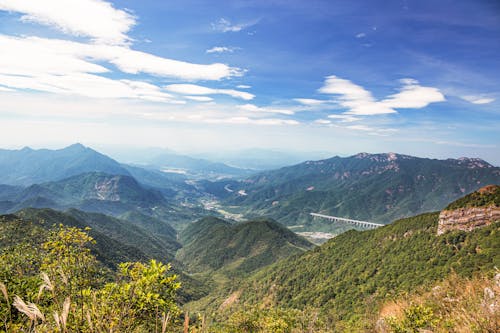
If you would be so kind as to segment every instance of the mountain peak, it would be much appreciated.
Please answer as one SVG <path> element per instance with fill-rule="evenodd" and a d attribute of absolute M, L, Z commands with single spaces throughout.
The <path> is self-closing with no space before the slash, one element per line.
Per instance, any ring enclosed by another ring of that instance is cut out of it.
<path fill-rule="evenodd" d="M 82 151 L 88 149 L 90 149 L 89 148 L 80 143 L 77 143 L 70 145 L 62 149 L 65 150 L 78 151 Z"/>
<path fill-rule="evenodd" d="M 459 157 L 461 158 L 456 159 L 455 161 L 456 161 L 461 165 L 465 165 L 469 168 L 492 168 L 493 166 L 487 162 L 479 158 Z"/>

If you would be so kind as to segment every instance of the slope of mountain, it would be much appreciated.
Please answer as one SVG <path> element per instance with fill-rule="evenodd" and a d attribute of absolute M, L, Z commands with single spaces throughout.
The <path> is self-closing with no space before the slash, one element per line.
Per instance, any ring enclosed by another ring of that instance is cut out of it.
<path fill-rule="evenodd" d="M 137 261 L 146 262 L 153 258 L 165 263 L 172 263 L 173 268 L 183 282 L 183 288 L 179 294 L 180 300 L 184 302 L 202 297 L 206 294 L 206 286 L 182 272 L 180 263 L 175 260 L 174 255 L 180 244 L 174 239 L 161 235 L 155 235 L 143 229 L 128 221 L 114 218 L 101 214 L 87 213 L 73 209 L 63 212 L 56 211 L 51 209 L 36 209 L 28 208 L 14 214 L 0 215 L 0 255 L 5 251 L 9 251 L 10 247 L 22 242 L 33 248 L 45 241 L 51 228 L 60 224 L 67 226 L 83 229 L 87 227 L 92 228 L 86 231 L 97 241 L 90 247 L 93 253 L 101 263 L 112 270 L 116 270 L 116 265 L 122 262 L 133 262 Z"/>
<path fill-rule="evenodd" d="M 259 306 L 276 306 L 282 308 L 316 308 L 331 322 L 339 325 L 349 323 L 359 325 L 354 331 L 372 331 L 375 323 L 370 321 L 373 315 L 377 314 L 381 302 L 396 297 L 402 293 L 413 291 L 418 287 L 431 285 L 453 273 L 463 277 L 469 277 L 478 272 L 486 273 L 493 272 L 500 264 L 500 226 L 498 222 L 469 232 L 453 231 L 437 236 L 438 213 L 429 213 L 404 219 L 374 230 L 361 232 L 352 230 L 336 237 L 323 245 L 300 255 L 290 257 L 263 269 L 242 282 L 233 284 L 229 295 L 227 289 L 222 295 L 215 293 L 211 302 L 217 307 L 231 297 L 235 307 L 253 304 Z M 339 326 L 333 331 L 344 331 Z"/>
<path fill-rule="evenodd" d="M 441 160 L 422 158 L 396 154 L 370 154 L 362 153 L 347 158 L 335 157 L 326 160 L 305 162 L 297 165 L 258 174 L 239 183 L 238 187 L 231 184 L 233 193 L 224 203 L 229 206 L 240 205 L 240 212 L 246 213 L 248 217 L 259 215 L 268 215 L 287 225 L 307 224 L 312 221 L 309 213 L 313 212 L 368 221 L 387 223 L 394 219 L 444 208 L 449 202 L 486 184 L 500 184 L 500 168 L 494 167 L 483 160 L 466 158 Z"/>
<path fill-rule="evenodd" d="M 180 246 L 178 242 L 173 238 L 162 235 L 154 235 L 146 230 L 126 220 L 117 219 L 103 214 L 95 213 L 89 213 L 73 209 L 63 212 L 57 211 L 50 209 L 40 209 L 26 208 L 14 214 L 24 220 L 37 221 L 42 221 L 46 227 L 59 224 L 81 228 L 90 227 L 89 234 L 96 239 L 99 249 L 98 253 L 102 261 L 115 263 L 136 258 L 154 258 L 163 262 L 172 262 L 176 251 Z M 116 246 L 118 246 L 118 253 L 124 252 L 120 248 L 128 248 L 130 252 L 118 255 L 112 251 L 117 251 Z M 128 255 L 132 258 L 127 259 Z"/>
<path fill-rule="evenodd" d="M 129 175 L 128 171 L 123 168 L 119 163 L 112 159 L 80 144 L 75 144 L 59 150 L 50 150 L 46 149 L 34 150 L 27 147 L 20 150 L 0 150 L 0 184 L 19 185 L 26 186 L 43 182 L 59 180 L 83 173 L 88 172 L 103 172 L 111 174 L 125 175 Z"/>
<path fill-rule="evenodd" d="M 172 200 L 166 199 L 159 190 L 145 187 L 137 182 L 133 177 L 124 175 L 112 175 L 96 172 L 82 174 L 58 181 L 32 185 L 24 189 L 16 188 L 14 192 L 9 186 L 10 196 L 4 195 L 10 200 L 0 201 L 0 212 L 11 213 L 27 207 L 40 208 L 51 208 L 61 210 L 74 208 L 88 212 L 97 212 L 117 217 L 130 212 L 136 212 L 140 214 L 161 220 L 175 227 L 180 227 L 202 216 L 205 212 L 202 208 L 179 204 Z"/>
<path fill-rule="evenodd" d="M 180 240 L 184 247 L 177 252 L 177 259 L 184 263 L 186 267 L 195 272 L 223 269 L 234 272 L 247 273 L 272 263 L 280 259 L 303 252 L 312 247 L 311 243 L 295 234 L 273 220 L 263 219 L 235 224 L 213 217 L 207 217 L 189 225 L 180 233 Z"/>
<path fill-rule="evenodd" d="M 154 169 L 148 169 L 136 166 L 123 164 L 122 166 L 140 183 L 146 187 L 159 190 L 166 198 L 181 200 L 179 201 L 191 200 L 200 196 L 200 192 L 193 185 L 189 184 L 187 179 L 184 175 L 172 173 L 167 173 Z"/>
<path fill-rule="evenodd" d="M 113 175 L 96 172 L 91 172 L 77 175 L 58 181 L 32 185 L 24 189 L 10 199 L 18 203 L 17 208 L 31 207 L 31 201 L 42 198 L 46 200 L 47 207 L 58 208 L 80 207 L 85 210 L 104 212 L 112 214 L 122 213 L 137 208 L 151 208 L 157 206 L 167 204 L 166 199 L 157 191 L 147 189 L 142 186 L 132 177 L 123 175 Z"/>

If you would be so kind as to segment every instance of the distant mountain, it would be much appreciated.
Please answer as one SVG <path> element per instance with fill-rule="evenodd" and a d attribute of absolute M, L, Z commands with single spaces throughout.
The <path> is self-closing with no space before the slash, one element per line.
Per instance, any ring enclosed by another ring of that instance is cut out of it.
<path fill-rule="evenodd" d="M 156 168 L 164 172 L 185 174 L 192 177 L 203 178 L 216 178 L 227 177 L 244 176 L 253 173 L 253 171 L 246 169 L 229 166 L 223 163 L 214 162 L 204 159 L 187 156 L 169 152 L 165 152 L 143 162 L 148 166 Z"/>
<path fill-rule="evenodd" d="M 1 212 L 6 213 L 13 212 L 27 207 L 40 208 L 51 208 L 61 210 L 74 208 L 88 212 L 97 212 L 117 217 L 130 212 L 140 214 L 132 216 L 147 216 L 171 223 L 173 225 L 182 225 L 199 218 L 203 212 L 196 208 L 185 207 L 165 198 L 160 191 L 140 185 L 133 177 L 125 175 L 113 175 L 97 172 L 91 172 L 77 175 L 58 181 L 32 185 L 26 188 L 4 187 L 7 194 L 3 193 L 0 187 L 0 198 L 10 198 L 0 202 Z"/>
<path fill-rule="evenodd" d="M 165 197 L 182 201 L 191 201 L 203 195 L 194 185 L 190 184 L 186 176 L 178 173 L 167 173 L 156 169 L 123 164 L 122 166 L 139 182 L 146 187 L 153 188 L 159 190 Z"/>
<path fill-rule="evenodd" d="M 20 150 L 0 150 L 0 184 L 17 185 L 27 186 L 33 184 L 64 179 L 72 176 L 87 172 L 102 172 L 119 175 L 130 175 L 128 171 L 117 162 L 110 158 L 80 144 L 75 144 L 59 150 L 50 150 L 46 149 L 34 150 L 27 147 Z"/>
<path fill-rule="evenodd" d="M 414 217 L 403 219 L 386 226 L 363 232 L 351 230 L 336 237 L 311 251 L 282 260 L 257 272 L 250 277 L 235 283 L 221 296 L 220 291 L 215 291 L 208 297 L 210 306 L 216 310 L 221 304 L 233 304 L 233 311 L 248 309 L 249 304 L 257 308 L 277 307 L 281 309 L 314 309 L 313 313 L 320 314 L 320 319 L 333 324 L 329 331 L 341 331 L 370 332 L 375 331 L 375 321 L 379 313 L 381 301 L 393 300 L 402 294 L 430 286 L 453 274 L 463 277 L 470 277 L 479 273 L 493 276 L 500 263 L 500 236 L 500 222 L 468 231 L 453 231 L 437 236 L 438 213 L 428 213 Z M 225 308 L 225 317 L 230 309 Z M 483 295 L 483 289 L 478 292 Z"/>
<path fill-rule="evenodd" d="M 268 149 L 255 149 L 246 149 L 230 152 L 218 152 L 202 154 L 201 156 L 208 159 L 220 161 L 224 163 L 238 168 L 258 170 L 270 170 L 296 164 L 307 160 L 324 158 L 332 155 L 324 152 L 291 152 Z"/>
<path fill-rule="evenodd" d="M 338 157 L 317 161 L 309 161 L 296 165 L 258 174 L 240 182 L 237 187 L 233 182 L 229 185 L 233 191 L 225 201 L 226 206 L 240 206 L 239 211 L 246 213 L 247 217 L 268 215 L 287 225 L 294 225 L 312 223 L 309 213 L 314 212 L 355 219 L 387 223 L 396 218 L 414 215 L 418 213 L 442 209 L 450 202 L 487 184 L 500 184 L 500 168 L 494 167 L 483 160 L 467 158 L 442 160 L 421 158 L 391 153 L 385 154 L 372 154 L 362 153 L 344 158 Z M 224 188 L 224 181 L 220 181 L 218 186 L 212 185 L 212 188 Z"/>
<path fill-rule="evenodd" d="M 189 225 L 180 233 L 180 242 L 184 245 L 177 254 L 177 258 L 191 271 L 197 272 L 222 269 L 235 273 L 248 273 L 288 256 L 301 253 L 306 250 L 312 248 L 312 244 L 271 219 L 263 219 L 235 224 L 213 217 L 207 217 Z"/>

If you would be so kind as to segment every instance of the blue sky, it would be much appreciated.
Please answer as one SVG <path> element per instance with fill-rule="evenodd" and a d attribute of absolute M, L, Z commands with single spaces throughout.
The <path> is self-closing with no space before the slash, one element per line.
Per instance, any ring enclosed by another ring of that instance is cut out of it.
<path fill-rule="evenodd" d="M 4 125 L 0 137 L 3 147 L 58 147 L 78 141 L 88 145 L 110 145 L 167 147 L 186 152 L 233 150 L 253 147 L 303 151 L 323 151 L 345 155 L 361 152 L 395 152 L 438 158 L 467 156 L 483 158 L 496 165 L 500 163 L 500 3 L 496 1 L 426 1 L 176 1 L 24 0 L 0 0 L 0 119 Z"/>

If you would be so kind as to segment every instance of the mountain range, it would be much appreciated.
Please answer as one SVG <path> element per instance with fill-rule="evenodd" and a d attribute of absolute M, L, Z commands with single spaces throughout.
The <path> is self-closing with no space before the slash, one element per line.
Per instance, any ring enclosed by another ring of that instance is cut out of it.
<path fill-rule="evenodd" d="M 269 216 L 286 225 L 303 225 L 319 229 L 328 227 L 310 217 L 312 212 L 360 220 L 387 223 L 395 219 L 444 208 L 448 203 L 487 184 L 500 184 L 500 169 L 480 159 L 468 158 L 437 160 L 390 153 L 386 154 L 372 154 L 362 153 L 344 158 L 338 157 L 317 161 L 309 161 L 275 170 L 260 173 L 238 182 L 222 181 L 210 184 L 204 188 L 220 198 L 221 202 L 235 212 L 242 213 L 249 218 L 260 216 Z"/>

